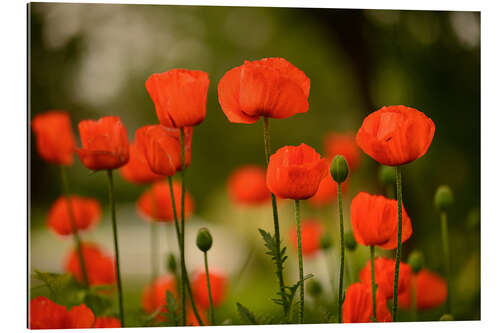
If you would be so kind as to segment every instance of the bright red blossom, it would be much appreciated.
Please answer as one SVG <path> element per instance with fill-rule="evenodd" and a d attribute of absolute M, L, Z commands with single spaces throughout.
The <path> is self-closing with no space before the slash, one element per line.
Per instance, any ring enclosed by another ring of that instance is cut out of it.
<path fill-rule="evenodd" d="M 370 318 L 373 314 L 372 303 L 372 296 L 371 287 L 361 283 L 357 282 L 351 285 L 350 285 L 346 292 L 343 306 L 342 317 L 342 321 L 345 323 L 366 323 L 371 322 Z M 378 322 L 392 322 L 392 317 L 386 303 L 386 299 L 377 291 L 376 300 L 376 313 Z"/>
<path fill-rule="evenodd" d="M 366 246 L 379 246 L 385 249 L 395 249 L 397 246 L 398 220 L 398 209 L 396 200 L 386 198 L 379 195 L 371 195 L 365 192 L 360 192 L 352 200 L 350 210 L 354 236 L 357 242 Z M 409 239 L 412 233 L 411 221 L 403 206 L 402 243 Z"/>
<path fill-rule="evenodd" d="M 246 165 L 235 170 L 230 176 L 228 184 L 228 188 L 231 199 L 237 204 L 244 205 L 257 205 L 269 202 L 271 195 L 266 183 L 266 172 L 264 168 L 254 165 Z"/>
<path fill-rule="evenodd" d="M 311 204 L 316 207 L 320 207 L 330 203 L 337 199 L 337 183 L 333 179 L 330 173 L 327 174 L 320 183 L 319 187 L 317 191 L 308 201 Z M 345 194 L 347 190 L 348 184 L 347 180 L 341 184 L 342 193 Z"/>
<path fill-rule="evenodd" d="M 88 243 L 82 243 L 82 249 L 83 257 L 88 279 L 90 285 L 107 285 L 114 284 L 116 279 L 114 271 L 114 258 L 102 251 L 96 244 Z M 67 257 L 64 265 L 65 271 L 72 274 L 79 282 L 83 281 L 83 275 L 81 270 L 78 252 L 74 248 Z"/>
<path fill-rule="evenodd" d="M 350 172 L 354 172 L 359 166 L 361 161 L 361 154 L 359 148 L 356 143 L 354 133 L 331 133 L 327 134 L 324 140 L 324 151 L 327 158 L 331 159 L 337 155 L 343 155 L 347 162 Z"/>
<path fill-rule="evenodd" d="M 82 144 L 82 148 L 78 149 L 77 151 L 82 162 L 88 169 L 95 170 L 115 169 L 127 164 L 129 157 L 129 147 L 126 130 L 119 117 L 114 116 L 102 117 L 99 121 L 85 120 L 80 122 L 78 127 Z"/>
<path fill-rule="evenodd" d="M 138 147 L 136 142 L 132 142 L 129 147 L 129 162 L 119 169 L 119 170 L 123 178 L 128 181 L 135 184 L 147 184 L 156 181 L 161 180 L 163 176 L 155 173 L 152 171 L 142 151 Z"/>
<path fill-rule="evenodd" d="M 310 198 L 317 192 L 319 185 L 328 172 L 328 167 L 326 159 L 321 157 L 313 148 L 302 143 L 300 146 L 286 146 L 281 148 L 270 157 L 267 172 L 267 185 L 271 192 L 282 198 L 301 200 Z"/>
<path fill-rule="evenodd" d="M 310 88 L 310 80 L 303 72 L 283 58 L 266 58 L 255 61 L 245 61 L 243 65 L 229 70 L 220 80 L 218 86 L 218 98 L 223 111 L 230 122 L 237 123 L 255 123 L 261 116 L 273 118 L 287 118 L 299 113 L 307 112 L 309 106 L 308 99 Z"/>
<path fill-rule="evenodd" d="M 85 198 L 74 195 L 69 198 L 72 208 L 70 213 L 68 202 L 68 198 L 66 196 L 62 196 L 57 199 L 51 207 L 47 216 L 47 224 L 49 228 L 57 234 L 62 235 L 68 235 L 73 233 L 72 220 L 74 221 L 75 225 L 78 230 L 85 230 L 97 224 L 101 216 L 101 209 L 98 201 L 92 198 Z"/>
<path fill-rule="evenodd" d="M 118 318 L 110 317 L 98 317 L 96 319 L 93 327 L 96 328 L 120 328 L 121 326 L 120 320 Z"/>
<path fill-rule="evenodd" d="M 92 311 L 84 304 L 72 307 L 69 311 L 63 306 L 55 303 L 46 297 L 38 296 L 30 301 L 29 310 L 29 325 L 30 329 L 60 329 L 83 328 L 89 328 L 93 327 L 95 317 Z"/>
<path fill-rule="evenodd" d="M 167 310 L 164 306 L 167 304 L 166 299 L 167 291 L 170 291 L 175 297 L 177 294 L 176 284 L 174 276 L 168 275 L 164 275 L 159 277 L 151 284 L 146 286 L 144 289 L 142 297 L 142 306 L 145 312 L 149 314 L 154 313 L 157 309 L 162 308 L 161 312 L 166 314 Z M 164 319 L 163 315 L 159 314 L 156 319 L 160 321 Z"/>
<path fill-rule="evenodd" d="M 302 249 L 304 256 L 309 257 L 315 255 L 320 249 L 320 244 L 321 238 L 323 234 L 324 229 L 322 225 L 319 221 L 311 219 L 312 220 L 305 220 L 301 222 L 301 233 Z M 290 244 L 291 242 L 297 251 L 297 230 L 294 226 L 289 232 L 289 236 Z"/>
<path fill-rule="evenodd" d="M 357 134 L 356 138 L 356 142 L 363 151 L 381 164 L 393 166 L 409 163 L 422 156 L 426 153 L 432 141 L 435 130 L 435 126 L 432 120 L 423 113 L 415 109 L 400 105 L 398 106 L 386 106 L 372 113 L 365 118 L 362 125 Z"/>
<path fill-rule="evenodd" d="M 194 126 L 199 124 L 204 120 L 206 113 L 206 104 L 209 81 L 208 74 L 202 71 L 181 69 L 173 69 L 160 74 L 155 73 L 148 78 L 145 85 L 150 96 L 154 103 L 157 115 L 159 120 L 162 125 L 175 128 Z"/>
<path fill-rule="evenodd" d="M 31 125 L 36 137 L 37 150 L 40 156 L 45 160 L 50 163 L 65 165 L 71 165 L 73 162 L 73 156 L 76 146 L 74 135 L 72 131 L 71 122 L 69 115 L 66 111 L 49 111 L 38 115 L 33 118 Z"/>
<path fill-rule="evenodd" d="M 374 260 L 375 272 L 375 282 L 377 285 L 378 290 L 386 299 L 393 298 L 394 289 L 395 259 L 390 259 L 383 257 L 379 257 Z M 411 268 L 407 263 L 400 262 L 398 284 L 398 295 L 403 293 L 409 288 L 411 275 Z M 371 285 L 371 264 L 369 260 L 359 274 L 359 278 L 361 282 L 367 285 Z"/>
<path fill-rule="evenodd" d="M 203 309 L 209 309 L 210 305 L 206 276 L 205 272 L 200 271 L 195 274 L 192 280 L 192 290 L 194 299 L 196 304 Z M 214 308 L 224 301 L 226 296 L 227 290 L 227 278 L 223 274 L 216 272 L 209 272 L 209 277 L 212 296 Z"/>
<path fill-rule="evenodd" d="M 405 292 L 399 295 L 398 301 L 401 308 L 407 309 L 411 308 L 412 292 L 415 292 L 417 309 L 421 310 L 434 308 L 440 306 L 446 302 L 447 294 L 447 283 L 442 277 L 426 269 L 422 269 L 417 274 L 413 274 L 411 281 L 411 288 L 407 288 Z"/>

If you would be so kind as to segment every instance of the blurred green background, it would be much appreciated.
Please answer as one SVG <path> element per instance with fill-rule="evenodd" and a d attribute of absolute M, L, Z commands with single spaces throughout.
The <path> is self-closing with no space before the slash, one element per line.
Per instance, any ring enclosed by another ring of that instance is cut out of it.
<path fill-rule="evenodd" d="M 366 115 L 385 105 L 404 104 L 424 112 L 436 125 L 436 133 L 428 154 L 403 168 L 404 204 L 413 224 L 414 233 L 404 247 L 404 260 L 411 249 L 420 249 L 426 256 L 426 264 L 431 270 L 444 274 L 441 255 L 439 216 L 433 205 L 433 195 L 438 185 L 447 184 L 454 190 L 456 203 L 449 215 L 453 283 L 452 290 L 453 311 L 457 320 L 480 319 L 480 245 L 479 222 L 480 188 L 480 14 L 469 12 L 228 7 L 31 3 L 30 8 L 30 117 L 50 109 L 69 110 L 75 131 L 80 120 L 111 115 L 120 115 L 132 140 L 138 127 L 157 122 L 153 105 L 143 85 L 150 74 L 179 67 L 207 71 L 210 77 L 206 120 L 194 130 L 191 165 L 187 174 L 188 188 L 195 200 L 196 212 L 188 227 L 188 261 L 191 271 L 202 267 L 201 255 L 193 245 L 197 227 L 208 226 L 214 231 L 213 265 L 230 277 L 230 293 L 218 315 L 220 321 L 230 318 L 230 323 L 238 323 L 235 302 L 239 301 L 259 313 L 280 312 L 270 300 L 277 288 L 270 259 L 264 256 L 264 248 L 257 232 L 257 226 L 272 231 L 271 207 L 244 209 L 233 207 L 228 197 L 226 185 L 229 174 L 240 164 L 264 164 L 262 121 L 252 125 L 230 124 L 217 101 L 217 83 L 226 71 L 249 60 L 278 56 L 286 59 L 305 72 L 311 81 L 310 110 L 285 120 L 271 120 L 272 148 L 305 142 L 321 152 L 324 134 L 334 131 L 357 131 Z M 32 136 L 30 153 L 31 247 L 30 267 L 61 272 L 63 259 L 72 241 L 57 239 L 45 226 L 46 212 L 61 192 L 58 168 L 39 159 Z M 149 274 L 149 228 L 135 213 L 135 201 L 145 188 L 127 183 L 117 174 L 118 217 L 127 306 L 130 311 L 138 310 L 140 294 Z M 70 171 L 72 192 L 98 198 L 105 213 L 99 226 L 82 237 L 104 243 L 108 250 L 112 249 L 110 223 L 107 213 L 107 191 L 105 175 L 101 173 L 90 175 L 75 155 L 75 162 Z M 378 164 L 363 153 L 361 169 L 351 176 L 352 182 L 344 201 L 348 215 L 350 200 L 359 191 L 384 193 L 377 180 Z M 335 248 L 329 256 L 323 255 L 306 263 L 306 273 L 314 273 L 325 286 L 324 300 L 334 302 L 325 266 L 329 262 L 331 274 L 337 275 Z M 337 247 L 337 223 L 335 206 L 316 211 L 304 204 L 303 216 L 320 218 L 329 229 Z M 287 234 L 292 221 L 292 202 L 284 202 L 279 206 L 283 234 Z M 368 259 L 368 251 L 359 247 L 352 257 L 355 275 Z M 296 257 L 290 248 L 286 279 L 296 281 Z M 420 319 L 437 320 L 443 311 L 438 309 L 422 315 Z M 169 244 L 163 244 L 162 251 L 175 250 L 176 244 L 171 232 Z M 316 303 L 309 302 L 311 314 Z"/>

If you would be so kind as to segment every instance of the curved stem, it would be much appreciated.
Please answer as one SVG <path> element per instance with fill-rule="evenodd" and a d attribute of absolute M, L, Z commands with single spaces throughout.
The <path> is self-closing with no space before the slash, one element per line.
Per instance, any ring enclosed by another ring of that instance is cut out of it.
<path fill-rule="evenodd" d="M 345 256 L 344 238 L 343 212 L 342 198 L 341 183 L 337 183 L 337 187 L 338 207 L 339 211 L 340 231 L 340 241 L 341 239 L 340 245 L 341 257 L 339 282 L 338 299 L 338 322 L 341 323 L 342 321 L 342 316 L 343 294 L 343 289 L 344 267 L 344 254 Z"/>
<path fill-rule="evenodd" d="M 120 272 L 119 257 L 118 239 L 117 232 L 117 227 L 115 205 L 114 188 L 113 181 L 113 177 L 112 170 L 107 170 L 109 189 L 109 197 L 111 214 L 112 222 L 113 235 L 115 255 L 115 266 L 117 282 L 118 289 L 119 311 L 120 317 L 121 327 L 125 327 L 124 322 L 123 298 L 121 276 Z"/>
<path fill-rule="evenodd" d="M 181 217 L 181 240 L 182 238 L 181 247 L 181 266 L 185 268 L 185 203 L 184 205 L 185 197 L 185 152 L 184 141 L 185 137 L 184 132 L 184 128 L 182 127 L 179 129 L 180 133 L 181 159 Z M 186 278 L 185 270 L 183 269 L 181 274 L 181 278 L 183 282 L 181 289 L 182 318 L 182 322 L 185 327 L 186 324 L 186 303 L 185 299 L 186 297 L 185 292 L 186 292 L 185 288 Z"/>
<path fill-rule="evenodd" d="M 451 289 L 450 284 L 451 273 L 450 268 L 449 242 L 448 239 L 447 215 L 445 211 L 441 211 L 441 229 L 442 243 L 445 265 L 445 271 L 447 282 L 448 291 L 447 293 L 446 306 L 445 308 L 448 314 L 451 314 L 451 307 L 450 302 L 451 304 L 450 289 Z"/>
<path fill-rule="evenodd" d="M 210 304 L 210 308 L 211 324 L 214 325 L 215 325 L 215 318 L 213 302 L 211 290 L 209 275 L 208 262 L 207 256 L 207 252 L 205 250 L 204 255 L 204 259 L 206 278 L 208 291 Z"/>
<path fill-rule="evenodd" d="M 372 298 L 372 321 L 375 322 L 377 321 L 376 308 L 376 298 L 377 286 L 375 282 L 375 266 L 374 264 L 375 250 L 374 246 L 370 246 L 370 252 L 371 272 L 371 278 Z"/>
<path fill-rule="evenodd" d="M 394 323 L 397 321 L 398 309 L 398 294 L 399 270 L 401 255 L 402 248 L 401 244 L 402 234 L 402 190 L 401 169 L 400 165 L 395 167 L 396 177 L 397 196 L 398 206 L 398 232 L 397 247 L 395 267 L 394 285 L 392 315 Z"/>
<path fill-rule="evenodd" d="M 299 324 L 303 324 L 304 308 L 304 278 L 303 269 L 302 246 L 301 237 L 300 214 L 300 201 L 295 199 L 295 208 L 297 239 L 297 244 L 299 264 L 299 268 L 300 298 L 299 323 Z"/>
<path fill-rule="evenodd" d="M 88 288 L 89 285 L 87 272 L 84 259 L 82 246 L 77 226 L 76 224 L 74 211 L 71 203 L 69 185 L 67 174 L 65 166 L 61 166 L 61 177 L 63 185 L 63 190 L 66 200 L 67 204 L 70 223 L 72 230 L 74 240 L 77 250 L 80 265 L 83 277 L 83 282 L 85 287 Z"/>

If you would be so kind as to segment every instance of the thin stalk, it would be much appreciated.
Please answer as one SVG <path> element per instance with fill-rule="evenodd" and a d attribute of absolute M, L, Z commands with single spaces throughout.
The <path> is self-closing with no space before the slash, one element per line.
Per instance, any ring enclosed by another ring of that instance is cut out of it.
<path fill-rule="evenodd" d="M 182 127 L 179 129 L 180 133 L 181 159 L 181 241 L 181 265 L 183 269 L 181 273 L 182 284 L 181 291 L 182 318 L 183 325 L 186 326 L 186 304 L 185 297 L 186 299 L 185 290 L 186 279 L 185 268 L 185 218 L 185 207 L 184 203 L 185 195 L 185 161 L 184 132 L 184 128 Z"/>
<path fill-rule="evenodd" d="M 61 166 L 60 171 L 61 169 L 61 177 L 63 185 L 63 190 L 66 200 L 68 208 L 69 218 L 74 240 L 77 250 L 80 265 L 83 277 L 84 285 L 87 289 L 89 285 L 87 271 L 85 265 L 81 241 L 79 235 L 78 229 L 76 225 L 75 217 L 70 197 L 69 183 L 65 166 Z"/>
<path fill-rule="evenodd" d="M 302 246 L 301 237 L 300 214 L 300 201 L 295 199 L 295 207 L 297 239 L 297 244 L 299 264 L 299 268 L 300 298 L 299 323 L 299 324 L 303 324 L 304 308 L 304 278 L 303 269 Z"/>
<path fill-rule="evenodd" d="M 341 183 L 337 183 L 337 191 L 339 215 L 340 227 L 340 240 L 341 240 L 340 244 L 341 258 L 339 282 L 338 299 L 338 322 L 341 323 L 342 321 L 342 316 L 343 294 L 343 289 L 344 267 L 344 257 L 345 253 L 344 240 L 344 236 L 343 213 L 342 196 L 341 187 Z"/>
<path fill-rule="evenodd" d="M 287 304 L 285 297 L 285 290 L 283 274 L 283 264 L 281 260 L 281 246 L 278 213 L 275 194 L 271 193 L 272 205 L 273 213 L 274 231 L 274 235 L 276 243 L 276 253 L 279 254 L 276 258 L 277 274 L 279 282 L 280 292 L 281 297 L 285 316 L 287 315 L 288 311 L 286 304 Z M 270 157 L 271 151 L 270 140 L 269 119 L 266 117 L 264 117 L 264 143 L 266 162 L 266 166 L 268 165 Z"/>
<path fill-rule="evenodd" d="M 377 286 L 375 282 L 375 266 L 374 264 L 375 250 L 374 246 L 370 246 L 370 253 L 371 273 L 371 278 L 372 298 L 372 321 L 375 322 L 377 321 L 376 308 L 376 298 Z"/>
<path fill-rule="evenodd" d="M 112 224 L 114 244 L 115 256 L 115 268 L 117 280 L 118 291 L 119 309 L 119 313 L 120 317 L 121 327 L 125 327 L 124 322 L 125 324 L 123 305 L 123 298 L 121 276 L 120 272 L 119 257 L 118 239 L 117 232 L 117 227 L 115 205 L 114 189 L 113 180 L 113 176 L 111 168 L 110 170 L 107 170 L 109 189 L 109 196 Z"/>
<path fill-rule="evenodd" d="M 450 261 L 449 246 L 448 235 L 447 214 L 444 210 L 441 213 L 441 229 L 442 243 L 445 265 L 445 271 L 447 282 L 448 289 L 446 303 L 445 307 L 446 313 L 451 314 L 451 298 L 450 294 L 451 286 L 450 288 L 451 279 Z"/>
<path fill-rule="evenodd" d="M 398 206 L 398 234 L 397 247 L 395 267 L 394 288 L 393 295 L 393 302 L 392 313 L 393 321 L 396 322 L 398 313 L 398 294 L 399 270 L 402 248 L 401 244 L 402 234 L 402 192 L 401 169 L 400 165 L 395 167 L 396 177 L 397 196 Z"/>
<path fill-rule="evenodd" d="M 211 324 L 214 325 L 215 325 L 215 318 L 213 302 L 211 290 L 209 275 L 208 262 L 207 253 L 205 250 L 204 255 L 204 259 L 206 278 L 208 291 L 210 304 L 210 310 Z"/>

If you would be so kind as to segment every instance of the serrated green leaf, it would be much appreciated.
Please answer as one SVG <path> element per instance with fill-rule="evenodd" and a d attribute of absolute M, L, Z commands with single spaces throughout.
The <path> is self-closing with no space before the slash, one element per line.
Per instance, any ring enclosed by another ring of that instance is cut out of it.
<path fill-rule="evenodd" d="M 238 311 L 242 319 L 246 320 L 253 324 L 258 324 L 254 314 L 247 308 L 238 302 L 236 303 Z"/>

